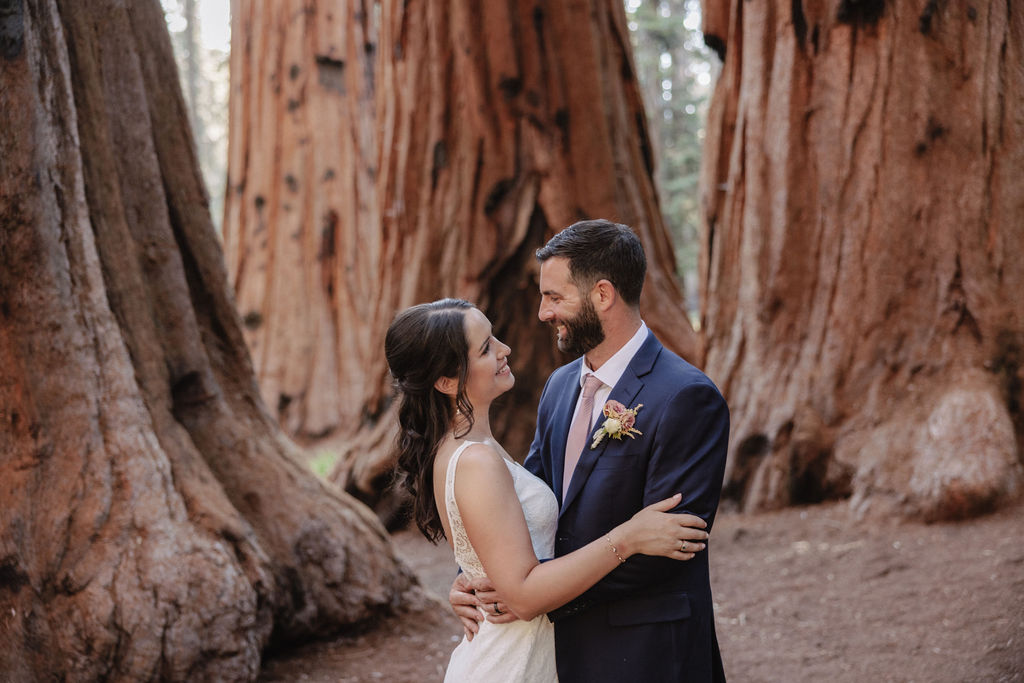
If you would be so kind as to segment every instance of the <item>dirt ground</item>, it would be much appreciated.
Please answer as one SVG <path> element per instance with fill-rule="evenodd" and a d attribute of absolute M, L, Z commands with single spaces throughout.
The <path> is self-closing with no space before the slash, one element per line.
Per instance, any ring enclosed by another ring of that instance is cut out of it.
<path fill-rule="evenodd" d="M 715 524 L 710 548 L 718 634 L 728 679 L 735 681 L 923 682 L 1024 681 L 1024 503 L 967 522 L 930 524 L 854 518 L 844 502 L 754 515 L 722 513 Z M 445 606 L 437 605 L 387 620 L 369 633 L 305 646 L 266 662 L 261 682 L 441 681 L 449 653 L 461 637 L 461 627 Z M 456 569 L 447 545 L 431 546 L 415 531 L 403 531 L 393 537 L 399 552 L 433 594 L 444 597 Z"/>

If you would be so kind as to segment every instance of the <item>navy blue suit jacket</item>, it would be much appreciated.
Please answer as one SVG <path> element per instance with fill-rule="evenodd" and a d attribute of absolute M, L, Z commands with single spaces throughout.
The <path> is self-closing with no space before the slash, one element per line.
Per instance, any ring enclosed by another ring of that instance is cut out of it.
<path fill-rule="evenodd" d="M 585 446 L 564 501 L 561 497 L 565 443 L 578 394 L 582 358 L 551 374 L 540 399 L 536 433 L 524 466 L 551 486 L 561 503 L 555 556 L 567 554 L 602 536 L 646 506 L 681 492 L 683 500 L 674 511 L 696 514 L 712 526 L 722 487 L 729 429 L 728 407 L 716 387 L 702 372 L 666 349 L 651 332 L 608 397 L 630 408 L 643 403 L 634 426 L 643 433 L 633 439 L 604 439 L 595 449 Z M 716 681 L 725 680 L 715 634 L 707 549 L 688 561 L 634 555 L 579 598 L 549 615 L 555 623 L 556 653 L 561 683 L 639 680 L 648 681 Z"/>

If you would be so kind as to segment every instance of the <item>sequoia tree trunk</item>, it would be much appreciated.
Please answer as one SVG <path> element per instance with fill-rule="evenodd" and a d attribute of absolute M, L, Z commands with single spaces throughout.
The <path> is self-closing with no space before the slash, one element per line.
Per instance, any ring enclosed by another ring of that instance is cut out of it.
<path fill-rule="evenodd" d="M 373 513 L 350 497 L 323 486 L 305 469 L 261 402 L 210 217 L 163 16 L 158 2 L 36 0 L 9 4 L 0 16 L 0 226 L 0 641 L 0 680 L 252 680 L 264 645 L 339 628 L 387 610 L 412 583 Z"/>
<path fill-rule="evenodd" d="M 734 0 L 706 15 L 705 32 L 726 60 L 709 115 L 704 178 L 703 317 L 709 374 L 719 382 L 732 408 L 733 434 L 725 493 L 752 510 L 852 494 L 855 509 L 893 510 L 926 518 L 959 517 L 989 509 L 1020 491 L 1024 322 L 1024 125 L 1019 103 L 1024 100 L 1024 8 L 1008 3 L 956 3 L 931 0 L 748 3 Z"/>
<path fill-rule="evenodd" d="M 228 182 L 224 227 L 225 253 L 263 397 L 287 431 L 301 437 L 318 437 L 341 428 L 352 432 L 367 415 L 380 412 L 367 397 L 381 398 L 381 372 L 368 372 L 366 361 L 382 354 L 377 338 L 365 333 L 387 325 L 393 310 L 381 311 L 376 295 L 383 238 L 376 227 L 373 77 L 375 46 L 373 3 L 363 0 L 329 0 L 313 4 L 300 0 L 269 3 L 240 0 L 233 6 Z"/>
<path fill-rule="evenodd" d="M 687 318 L 671 245 L 659 211 L 653 181 L 653 163 L 639 88 L 634 71 L 624 8 L 619 0 L 594 0 L 582 3 L 427 1 L 406 3 L 388 0 L 382 6 L 378 115 L 381 133 L 378 189 L 380 227 L 386 247 L 376 296 L 391 310 L 452 294 L 475 302 L 495 323 L 495 334 L 511 346 L 516 386 L 493 410 L 492 425 L 498 438 L 516 456 L 524 457 L 533 436 L 537 399 L 550 371 L 568 359 L 557 354 L 551 330 L 537 322 L 538 288 L 535 250 L 560 229 L 582 218 L 605 217 L 631 225 L 643 241 L 650 263 L 643 301 L 644 318 L 669 346 L 695 360 L 698 342 Z M 396 421 L 391 412 L 374 428 L 367 428 L 344 450 L 336 476 L 352 490 L 375 490 L 392 466 L 387 456 Z M 384 378 L 383 327 L 367 331 L 377 352 L 363 363 Z"/>
<path fill-rule="evenodd" d="M 264 396 L 290 430 L 304 436 L 334 431 L 343 450 L 335 477 L 350 490 L 371 501 L 384 489 L 393 463 L 387 458 L 396 426 L 382 340 L 394 312 L 415 303 L 452 295 L 475 301 L 495 323 L 497 335 L 512 345 L 517 385 L 493 416 L 496 434 L 513 454 L 524 456 L 533 432 L 537 399 L 548 373 L 560 363 L 551 332 L 537 322 L 537 280 L 534 251 L 558 230 L 581 218 L 605 217 L 632 225 L 643 240 L 650 264 L 643 302 L 644 317 L 666 344 L 693 360 L 699 355 L 697 339 L 686 316 L 668 235 L 659 213 L 652 177 L 652 158 L 622 3 L 618 0 L 592 0 L 574 4 L 533 1 L 385 0 L 381 5 L 380 48 L 374 51 L 367 10 L 357 3 L 320 5 L 306 16 L 281 8 L 280 19 L 246 10 L 240 14 L 233 58 L 250 64 L 233 72 L 231 187 L 225 234 L 241 307 L 248 320 Z M 353 16 L 340 47 L 320 46 L 321 23 L 327 17 Z M 282 45 L 236 49 L 272 32 L 267 25 L 287 26 Z M 327 167 L 348 177 L 329 186 L 314 154 L 336 159 Z M 337 93 L 326 87 L 323 69 L 337 59 Z M 292 162 L 285 151 L 290 140 L 306 141 Z M 367 73 L 372 53 L 378 54 L 376 83 Z M 380 137 L 368 155 L 373 122 Z M 368 107 L 367 89 L 375 87 L 375 107 Z"/>

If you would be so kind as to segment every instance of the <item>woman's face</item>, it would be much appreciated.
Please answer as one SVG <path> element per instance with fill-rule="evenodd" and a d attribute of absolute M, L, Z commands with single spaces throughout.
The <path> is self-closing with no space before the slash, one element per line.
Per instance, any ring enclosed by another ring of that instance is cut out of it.
<path fill-rule="evenodd" d="M 491 323 L 482 312 L 475 308 L 471 308 L 465 314 L 464 323 L 468 347 L 468 368 L 466 386 L 467 397 L 474 406 L 480 406 L 492 401 L 498 396 L 512 388 L 514 381 L 508 362 L 511 349 L 493 336 Z"/>

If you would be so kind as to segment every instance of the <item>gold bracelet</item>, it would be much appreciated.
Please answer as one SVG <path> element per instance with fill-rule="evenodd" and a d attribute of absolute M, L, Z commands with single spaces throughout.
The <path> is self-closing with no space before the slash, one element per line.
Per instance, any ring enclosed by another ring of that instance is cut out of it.
<path fill-rule="evenodd" d="M 621 564 L 625 562 L 625 559 L 621 557 L 621 556 L 612 541 L 610 535 L 606 535 L 606 540 L 611 550 L 620 563 Z"/>

